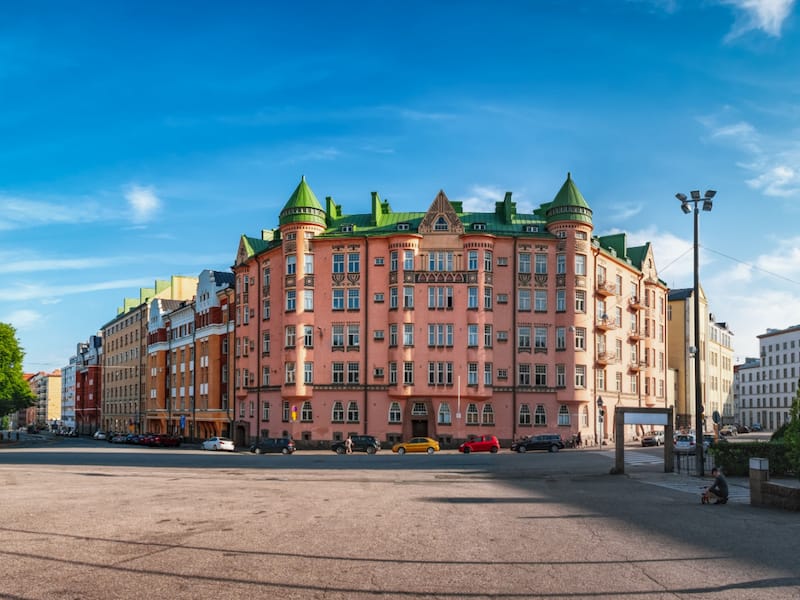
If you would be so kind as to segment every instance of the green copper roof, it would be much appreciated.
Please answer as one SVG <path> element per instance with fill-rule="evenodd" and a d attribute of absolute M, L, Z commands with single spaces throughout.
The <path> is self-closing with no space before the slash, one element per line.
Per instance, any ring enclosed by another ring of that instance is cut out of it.
<path fill-rule="evenodd" d="M 310 222 L 326 226 L 325 212 L 303 176 L 298 186 L 283 208 L 280 214 L 279 221 L 280 225 L 299 222 Z"/>
<path fill-rule="evenodd" d="M 592 212 L 584 198 L 571 178 L 571 174 L 568 173 L 567 179 L 547 209 L 547 217 L 548 223 L 556 221 L 566 220 L 579 221 L 592 224 Z"/>

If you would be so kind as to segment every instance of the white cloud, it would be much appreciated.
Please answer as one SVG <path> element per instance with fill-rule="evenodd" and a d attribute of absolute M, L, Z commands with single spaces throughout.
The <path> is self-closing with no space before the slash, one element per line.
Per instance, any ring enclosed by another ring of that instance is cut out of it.
<path fill-rule="evenodd" d="M 20 330 L 28 328 L 42 321 L 43 317 L 41 314 L 33 310 L 27 309 L 22 309 L 13 312 L 3 318 L 2 320 L 11 324 L 15 329 Z"/>
<path fill-rule="evenodd" d="M 495 210 L 495 203 L 501 201 L 505 198 L 505 190 L 492 185 L 473 185 L 466 196 L 452 198 L 452 200 L 461 201 L 464 212 L 474 212 L 493 213 Z M 533 206 L 525 200 L 512 196 L 512 201 L 517 203 L 517 213 L 529 213 L 533 210 Z"/>
<path fill-rule="evenodd" d="M 156 195 L 152 187 L 144 187 L 134 184 L 129 187 L 125 194 L 125 196 L 132 214 L 133 221 L 140 224 L 151 220 L 161 207 L 161 201 Z"/>
<path fill-rule="evenodd" d="M 791 13 L 796 0 L 722 0 L 722 4 L 734 7 L 736 15 L 736 20 L 732 29 L 725 38 L 726 41 L 731 41 L 753 30 L 758 30 L 774 37 L 780 37 L 783 25 Z"/>
<path fill-rule="evenodd" d="M 0 289 L 0 301 L 18 301 L 39 299 L 51 303 L 61 296 L 88 293 L 95 291 L 121 289 L 137 290 L 143 287 L 152 286 L 154 279 L 130 279 L 116 280 L 94 283 L 85 283 L 62 286 L 56 286 L 45 284 L 36 284 L 17 282 L 13 288 Z"/>
<path fill-rule="evenodd" d="M 0 230 L 8 230 L 56 224 L 70 224 L 92 222 L 100 219 L 103 212 L 91 204 L 80 211 L 75 209 L 75 204 L 81 204 L 81 202 L 70 199 L 62 203 L 46 202 L 4 195 L 0 195 Z"/>
<path fill-rule="evenodd" d="M 724 144 L 728 142 L 749 156 L 737 165 L 752 175 L 744 180 L 750 188 L 772 197 L 795 197 L 800 195 L 800 144 L 794 135 L 790 135 L 783 139 L 762 134 L 752 124 L 742 121 L 723 124 L 719 122 L 725 116 L 711 116 L 698 119 L 709 131 L 711 141 Z"/>

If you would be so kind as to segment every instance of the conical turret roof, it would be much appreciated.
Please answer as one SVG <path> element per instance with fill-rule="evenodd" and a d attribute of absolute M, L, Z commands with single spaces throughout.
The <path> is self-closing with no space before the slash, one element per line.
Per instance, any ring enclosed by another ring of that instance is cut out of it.
<path fill-rule="evenodd" d="M 575 184 L 569 172 L 566 180 L 547 210 L 547 218 L 548 222 L 563 220 L 572 220 L 592 223 L 592 211 Z"/>
<path fill-rule="evenodd" d="M 326 224 L 325 212 L 310 187 L 307 183 L 303 175 L 299 184 L 281 211 L 279 218 L 280 225 L 299 222 L 309 222 L 322 225 L 324 227 Z"/>

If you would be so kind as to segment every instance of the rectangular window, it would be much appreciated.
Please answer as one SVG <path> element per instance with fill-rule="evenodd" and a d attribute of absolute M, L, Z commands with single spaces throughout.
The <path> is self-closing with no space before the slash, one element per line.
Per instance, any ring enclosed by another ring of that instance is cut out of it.
<path fill-rule="evenodd" d="M 295 384 L 296 380 L 296 376 L 295 363 L 293 362 L 287 362 L 285 365 L 285 383 L 291 385 Z"/>
<path fill-rule="evenodd" d="M 296 291 L 292 290 L 286 291 L 286 311 L 290 312 L 296 310 Z"/>
<path fill-rule="evenodd" d="M 547 255 L 545 254 L 537 253 L 535 256 L 535 274 L 547 274 Z"/>
<path fill-rule="evenodd" d="M 547 346 L 547 328 L 543 327 L 535 327 L 534 332 L 534 347 L 538 350 L 546 350 Z"/>
<path fill-rule="evenodd" d="M 347 306 L 348 310 L 356 310 L 360 309 L 360 289 L 347 289 Z"/>
<path fill-rule="evenodd" d="M 562 388 L 566 387 L 566 370 L 565 365 L 559 363 L 556 367 L 556 387 Z"/>
<path fill-rule="evenodd" d="M 304 311 L 309 312 L 313 312 L 314 308 L 314 294 L 313 290 L 304 290 L 303 295 Z"/>
<path fill-rule="evenodd" d="M 566 254 L 558 254 L 556 258 L 556 274 L 566 274 Z"/>
<path fill-rule="evenodd" d="M 556 292 L 556 312 L 566 312 L 566 290 L 562 289 L 558 289 Z"/>
<path fill-rule="evenodd" d="M 492 310 L 492 301 L 493 289 L 490 287 L 486 287 L 484 290 L 484 310 Z"/>
<path fill-rule="evenodd" d="M 407 271 L 414 271 L 414 251 L 410 250 L 405 250 L 403 258 L 403 269 Z"/>
<path fill-rule="evenodd" d="M 585 313 L 586 309 L 586 295 L 585 291 L 580 290 L 576 290 L 575 295 L 575 313 Z"/>
<path fill-rule="evenodd" d="M 492 379 L 492 363 L 484 363 L 484 386 L 490 386 L 493 384 Z"/>
<path fill-rule="evenodd" d="M 396 362 L 389 362 L 389 375 L 388 380 L 389 384 L 393 385 L 397 385 L 397 375 L 398 371 Z"/>
<path fill-rule="evenodd" d="M 391 251 L 390 254 L 390 272 L 396 272 L 398 269 L 398 252 L 396 251 Z"/>
<path fill-rule="evenodd" d="M 478 324 L 468 324 L 468 347 L 478 347 Z"/>
<path fill-rule="evenodd" d="M 467 254 L 467 271 L 478 271 L 478 251 L 470 250 Z"/>
<path fill-rule="evenodd" d="M 582 389 L 586 387 L 586 369 L 585 365 L 575 365 L 575 387 Z"/>
<path fill-rule="evenodd" d="M 313 348 L 313 334 L 314 330 L 313 326 L 305 325 L 303 328 L 303 343 L 306 348 Z"/>
<path fill-rule="evenodd" d="M 312 254 L 304 254 L 304 274 L 308 275 L 314 273 L 314 258 Z"/>
<path fill-rule="evenodd" d="M 409 323 L 403 323 L 403 345 L 409 347 L 414 345 L 414 337 L 413 324 Z"/>
<path fill-rule="evenodd" d="M 575 275 L 584 276 L 586 275 L 586 256 L 581 254 L 576 254 L 575 259 Z"/>
<path fill-rule="evenodd" d="M 536 364 L 534 372 L 534 386 L 547 387 L 547 369 L 546 365 L 542 365 Z"/>
<path fill-rule="evenodd" d="M 359 347 L 360 343 L 360 326 L 357 324 L 349 324 L 348 327 L 348 335 L 347 344 L 348 348 L 355 348 Z"/>
<path fill-rule="evenodd" d="M 296 327 L 292 325 L 285 328 L 285 347 L 290 348 L 295 347 L 296 343 Z"/>
<path fill-rule="evenodd" d="M 399 296 L 397 287 L 390 287 L 389 290 L 390 297 L 389 302 L 389 309 L 398 309 L 398 300 Z"/>
<path fill-rule="evenodd" d="M 345 263 L 345 259 L 344 254 L 339 253 L 335 253 L 332 258 L 333 258 L 332 266 L 333 270 L 333 273 L 344 273 L 345 269 L 344 267 Z"/>
<path fill-rule="evenodd" d="M 531 386 L 531 372 L 529 364 L 518 364 L 518 385 L 523 386 Z"/>
<path fill-rule="evenodd" d="M 556 327 L 556 350 L 566 350 L 566 327 Z"/>
<path fill-rule="evenodd" d="M 349 362 L 347 365 L 348 384 L 358 384 L 360 380 L 360 367 L 359 363 L 355 362 Z"/>
<path fill-rule="evenodd" d="M 344 363 L 340 362 L 334 362 L 332 365 L 332 383 L 337 384 L 344 384 Z"/>
<path fill-rule="evenodd" d="M 586 328 L 577 327 L 575 331 L 575 350 L 579 350 L 583 351 L 586 350 Z"/>
<path fill-rule="evenodd" d="M 344 310 L 344 289 L 332 289 L 332 309 L 336 311 L 337 310 Z"/>
<path fill-rule="evenodd" d="M 484 347 L 492 347 L 493 343 L 493 332 L 492 325 L 484 325 Z"/>
<path fill-rule="evenodd" d="M 547 305 L 547 290 L 536 290 L 535 295 L 534 310 L 537 312 L 545 312 L 548 310 Z"/>
<path fill-rule="evenodd" d="M 528 326 L 522 326 L 518 328 L 518 350 L 523 351 L 530 351 L 531 347 L 531 328 Z"/>
<path fill-rule="evenodd" d="M 468 363 L 467 376 L 467 385 L 476 386 L 478 385 L 478 363 Z"/>
<path fill-rule="evenodd" d="M 331 329 L 332 333 L 331 337 L 332 343 L 332 348 L 336 349 L 340 349 L 344 348 L 344 325 L 340 324 L 334 324 Z"/>
<path fill-rule="evenodd" d="M 414 308 L 414 286 L 403 286 L 403 304 L 404 308 Z"/>
<path fill-rule="evenodd" d="M 360 254 L 356 253 L 348 253 L 348 273 L 360 273 Z"/>
<path fill-rule="evenodd" d="M 531 295 L 530 290 L 524 289 L 520 289 L 518 292 L 518 311 L 531 311 Z"/>
<path fill-rule="evenodd" d="M 414 381 L 413 374 L 413 362 L 403 362 L 403 381 L 404 385 L 413 385 Z"/>
<path fill-rule="evenodd" d="M 492 272 L 492 256 L 493 256 L 491 251 L 484 251 L 484 272 Z"/>
<path fill-rule="evenodd" d="M 528 253 L 520 253 L 518 256 L 518 273 L 531 273 L 531 255 Z"/>
<path fill-rule="evenodd" d="M 477 309 L 479 305 L 478 302 L 478 287 L 468 287 L 468 309 Z"/>
<path fill-rule="evenodd" d="M 304 384 L 313 384 L 313 363 L 309 362 L 304 362 Z"/>
<path fill-rule="evenodd" d="M 290 255 L 286 257 L 286 274 L 291 275 L 296 274 L 296 262 L 297 260 L 295 255 Z"/>

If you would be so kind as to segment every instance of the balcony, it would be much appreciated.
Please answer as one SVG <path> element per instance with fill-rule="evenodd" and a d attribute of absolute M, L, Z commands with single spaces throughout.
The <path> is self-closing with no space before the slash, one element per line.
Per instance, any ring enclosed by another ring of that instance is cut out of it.
<path fill-rule="evenodd" d="M 639 372 L 647 366 L 645 361 L 633 361 L 628 364 L 628 370 L 631 372 Z"/>
<path fill-rule="evenodd" d="M 596 329 L 603 331 L 607 331 L 612 330 L 617 328 L 617 323 L 606 315 L 603 316 L 598 318 L 596 322 Z"/>
<path fill-rule="evenodd" d="M 615 352 L 607 351 L 602 351 L 598 353 L 596 361 L 598 365 L 608 365 L 616 362 L 617 357 Z"/>
<path fill-rule="evenodd" d="M 634 341 L 640 341 L 644 336 L 642 331 L 638 329 L 633 329 L 629 330 L 628 335 L 629 340 Z"/>
<path fill-rule="evenodd" d="M 596 294 L 603 297 L 612 296 L 616 295 L 616 287 L 614 283 L 608 281 L 602 280 L 598 280 L 596 287 Z"/>
<path fill-rule="evenodd" d="M 645 305 L 641 297 L 633 296 L 629 299 L 629 310 L 641 310 L 645 308 Z"/>

